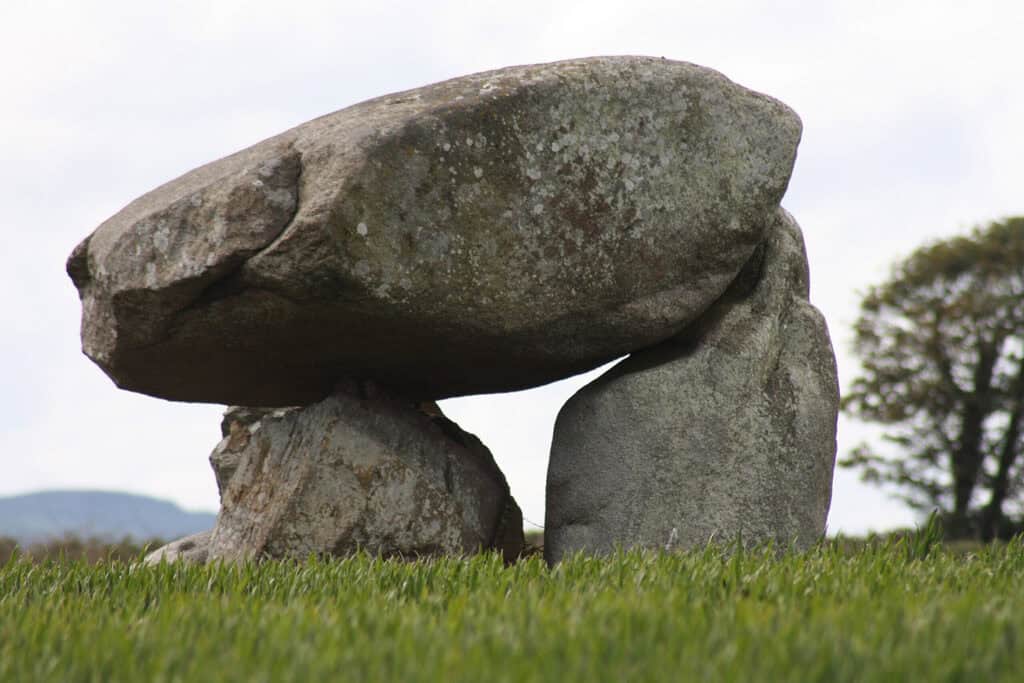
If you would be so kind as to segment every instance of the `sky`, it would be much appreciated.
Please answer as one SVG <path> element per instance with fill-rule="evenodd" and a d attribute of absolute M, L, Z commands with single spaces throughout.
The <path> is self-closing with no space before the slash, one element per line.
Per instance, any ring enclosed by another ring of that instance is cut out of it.
<path fill-rule="evenodd" d="M 0 7 L 0 302 L 4 315 L 0 346 L 0 496 L 54 488 L 125 490 L 170 499 L 189 509 L 217 509 L 216 486 L 206 458 L 218 440 L 221 406 L 175 403 L 121 391 L 79 351 L 79 301 L 63 265 L 74 245 L 131 200 L 180 174 L 318 116 L 376 96 L 487 69 L 595 55 L 646 54 L 701 64 L 788 104 L 801 116 L 805 131 L 784 205 L 804 228 L 811 270 L 811 298 L 829 322 L 843 387 L 859 370 L 849 345 L 860 292 L 885 278 L 892 263 L 924 242 L 962 233 L 974 225 L 1024 212 L 1024 2 L 1007 1 L 890 0 L 755 2 L 747 0 L 647 1 L 385 2 L 231 0 L 198 2 L 4 0 Z M 524 392 L 443 401 L 446 413 L 490 446 L 531 526 L 543 524 L 545 470 L 554 419 L 561 404 L 596 372 Z M 862 485 L 856 473 L 837 469 L 828 531 L 855 534 L 913 524 L 915 517 L 888 493 Z M 838 441 L 840 458 L 874 431 L 841 416 Z"/>

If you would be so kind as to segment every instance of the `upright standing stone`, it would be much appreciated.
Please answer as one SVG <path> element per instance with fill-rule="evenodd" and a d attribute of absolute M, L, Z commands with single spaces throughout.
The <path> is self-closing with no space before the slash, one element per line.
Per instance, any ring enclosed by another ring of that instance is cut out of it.
<path fill-rule="evenodd" d="M 522 516 L 490 452 L 478 440 L 441 415 L 428 415 L 412 403 L 388 393 L 375 384 L 349 382 L 323 401 L 303 408 L 271 411 L 231 410 L 225 418 L 226 435 L 211 457 L 221 490 L 221 509 L 208 546 L 208 558 L 233 560 L 264 557 L 304 557 L 310 554 L 343 555 L 362 549 L 378 555 L 409 557 L 446 554 L 468 554 L 495 548 L 509 561 L 520 553 L 523 543 Z"/>
<path fill-rule="evenodd" d="M 545 554 L 552 563 L 575 551 L 606 553 L 618 545 L 668 548 L 700 546 L 711 540 L 727 542 L 739 536 L 746 542 L 775 541 L 805 547 L 822 537 L 829 507 L 834 460 L 838 393 L 835 362 L 824 319 L 808 302 L 808 272 L 801 234 L 793 219 L 780 209 L 768 227 L 766 242 L 717 304 L 681 335 L 650 350 L 635 353 L 571 397 L 557 418 L 548 475 Z"/>

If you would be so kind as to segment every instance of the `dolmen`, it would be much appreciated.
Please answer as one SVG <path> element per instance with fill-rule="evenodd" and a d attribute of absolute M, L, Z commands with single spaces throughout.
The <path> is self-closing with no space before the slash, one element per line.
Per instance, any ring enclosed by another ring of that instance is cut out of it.
<path fill-rule="evenodd" d="M 556 421 L 548 476 L 544 555 L 553 563 L 574 552 L 607 553 L 618 547 L 690 548 L 715 540 L 807 547 L 823 535 L 831 491 L 838 395 L 835 361 L 824 319 L 808 301 L 808 267 L 799 226 L 780 205 L 795 161 L 802 123 L 788 107 L 699 65 L 645 57 L 603 57 L 494 70 L 370 100 L 311 121 L 175 179 L 130 203 L 76 247 L 66 266 L 82 300 L 82 349 L 121 388 L 172 400 L 230 404 L 212 460 L 222 499 L 216 528 L 162 548 L 152 558 L 206 560 L 346 554 L 360 550 L 399 558 L 496 550 L 511 560 L 523 549 L 522 515 L 487 447 L 441 414 L 437 399 L 535 387 L 627 357 L 567 401 Z"/>

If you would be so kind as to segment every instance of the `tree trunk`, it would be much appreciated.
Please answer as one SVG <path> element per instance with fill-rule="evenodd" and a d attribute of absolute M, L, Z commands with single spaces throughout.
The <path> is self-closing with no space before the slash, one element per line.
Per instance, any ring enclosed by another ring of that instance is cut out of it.
<path fill-rule="evenodd" d="M 1019 443 L 1022 419 L 1024 419 L 1024 357 L 1020 361 L 1011 396 L 1010 418 L 1002 440 L 998 467 L 996 475 L 993 481 L 990 499 L 983 511 L 980 530 L 983 540 L 990 541 L 1003 536 L 1001 532 L 1003 517 L 1002 506 L 1008 492 L 1010 471 L 1019 454 Z"/>
<path fill-rule="evenodd" d="M 948 531 L 952 538 L 968 538 L 977 535 L 970 518 L 970 504 L 984 458 L 982 450 L 984 423 L 992 405 L 991 386 L 994 369 L 998 354 L 997 344 L 979 338 L 978 362 L 975 368 L 972 393 L 965 398 L 960 442 L 958 448 L 952 455 L 952 466 L 954 490 L 954 505 Z"/>

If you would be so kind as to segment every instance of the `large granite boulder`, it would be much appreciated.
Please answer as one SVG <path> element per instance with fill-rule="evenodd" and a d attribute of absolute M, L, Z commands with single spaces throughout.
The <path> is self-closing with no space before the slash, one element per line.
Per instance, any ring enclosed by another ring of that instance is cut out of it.
<path fill-rule="evenodd" d="M 786 189 L 802 128 L 796 114 L 775 100 L 740 87 L 714 71 L 687 63 L 641 57 L 607 57 L 511 68 L 457 79 L 365 102 L 315 120 L 184 175 L 133 202 L 103 224 L 74 250 L 67 267 L 83 301 L 83 349 L 123 388 L 171 399 L 271 406 L 306 404 L 321 399 L 343 377 L 373 378 L 420 399 L 525 388 L 567 376 L 679 333 L 719 298 L 764 237 L 764 224 Z"/>
<path fill-rule="evenodd" d="M 519 555 L 523 546 L 522 516 L 496 463 L 479 440 L 436 412 L 430 413 L 370 382 L 348 382 L 319 403 L 302 408 L 275 410 L 231 409 L 224 419 L 224 437 L 211 456 L 221 493 L 221 510 L 211 535 L 201 538 L 202 560 L 294 557 L 348 554 L 360 549 L 383 556 L 413 557 L 446 554 L 467 554 L 490 549 L 499 550 L 508 561 Z M 153 557 L 200 559 L 198 554 L 182 555 L 174 545 L 164 553 L 154 553 Z"/>
<path fill-rule="evenodd" d="M 829 505 L 834 461 L 838 394 L 835 362 L 824 318 L 808 302 L 808 273 L 801 232 L 790 216 L 781 210 L 768 224 L 767 239 L 722 298 L 682 334 L 654 348 L 634 354 L 579 391 L 565 405 L 557 418 L 548 473 L 545 554 L 552 564 L 572 552 L 606 553 L 618 545 L 686 549 L 714 540 L 728 543 L 740 536 L 748 544 L 773 540 L 784 546 L 806 547 L 823 535 Z"/>

